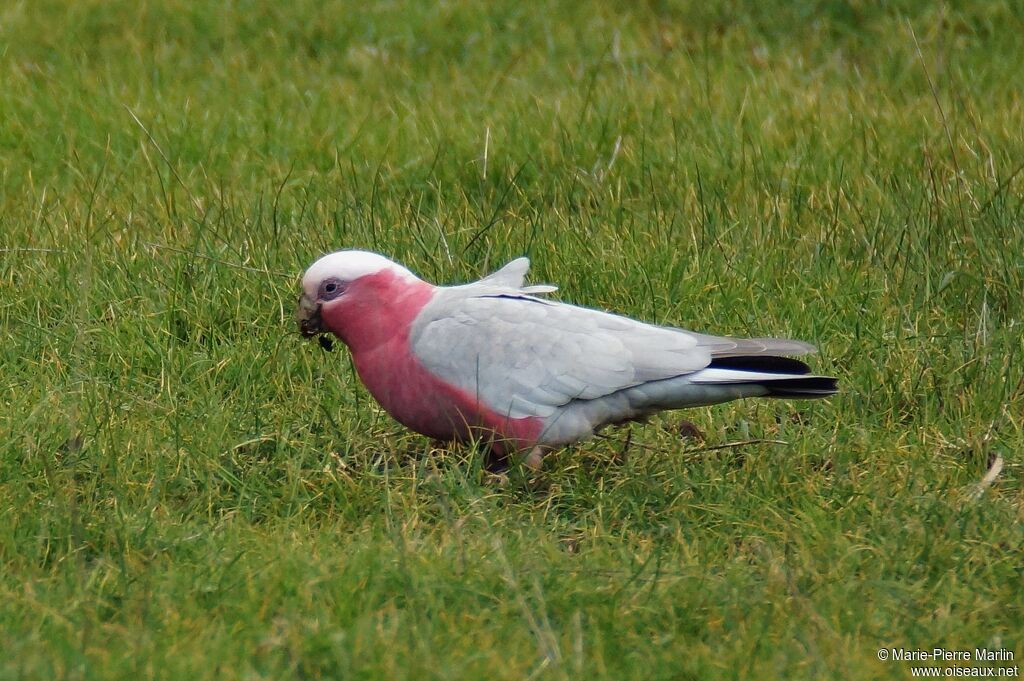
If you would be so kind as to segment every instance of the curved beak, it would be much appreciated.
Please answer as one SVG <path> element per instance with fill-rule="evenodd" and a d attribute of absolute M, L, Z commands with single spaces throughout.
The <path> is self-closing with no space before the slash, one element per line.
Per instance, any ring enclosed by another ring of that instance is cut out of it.
<path fill-rule="evenodd" d="M 330 337 L 326 335 L 330 331 L 324 326 L 321 314 L 321 305 L 316 303 L 303 294 L 299 299 L 295 315 L 301 335 L 305 338 L 317 337 L 321 348 L 329 352 L 333 349 L 333 343 Z"/>
<path fill-rule="evenodd" d="M 317 335 L 327 332 L 321 317 L 321 306 L 310 299 L 304 294 L 299 298 L 295 316 L 301 335 L 306 338 L 311 338 Z"/>

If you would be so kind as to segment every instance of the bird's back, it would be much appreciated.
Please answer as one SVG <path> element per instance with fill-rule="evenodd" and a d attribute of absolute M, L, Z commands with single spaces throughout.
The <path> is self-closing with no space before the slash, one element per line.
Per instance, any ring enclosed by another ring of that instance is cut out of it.
<path fill-rule="evenodd" d="M 487 408 L 510 419 L 543 418 L 542 443 L 559 444 L 586 437 L 605 424 L 632 419 L 658 410 L 710 404 L 750 396 L 771 396 L 774 388 L 784 393 L 782 380 L 789 379 L 790 397 L 816 397 L 834 393 L 835 379 L 811 376 L 805 363 L 783 356 L 813 352 L 813 345 L 786 339 L 742 339 L 719 337 L 645 323 L 615 314 L 540 298 L 515 285 L 486 279 L 474 284 L 439 289 L 411 326 L 410 349 L 430 374 L 474 397 Z"/>

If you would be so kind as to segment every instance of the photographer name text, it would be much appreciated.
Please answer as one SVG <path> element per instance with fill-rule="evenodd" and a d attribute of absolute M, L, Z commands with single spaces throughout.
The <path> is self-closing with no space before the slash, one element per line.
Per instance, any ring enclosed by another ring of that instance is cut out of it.
<path fill-rule="evenodd" d="M 890 648 L 888 649 L 879 649 L 879 658 L 883 660 L 904 661 L 982 661 L 987 662 L 1014 661 L 1014 651 L 1007 649 L 992 649 L 988 648 L 958 649 L 934 648 L 930 649 L 916 648 Z"/>

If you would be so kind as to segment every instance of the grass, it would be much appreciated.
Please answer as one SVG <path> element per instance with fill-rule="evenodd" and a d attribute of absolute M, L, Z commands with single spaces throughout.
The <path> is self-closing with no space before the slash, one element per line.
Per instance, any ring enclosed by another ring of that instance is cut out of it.
<path fill-rule="evenodd" d="M 877 660 L 878 648 L 1006 648 L 1024 657 L 1021 460 L 1024 443 L 1024 267 L 1022 6 L 1009 0 L 967 2 L 475 3 L 12 1 L 0 13 L 0 678 L 610 678 L 910 678 L 910 663 Z M 677 436 L 678 412 L 633 429 L 630 456 L 619 457 L 623 432 L 553 454 L 537 477 L 516 472 L 505 486 L 486 476 L 472 448 L 438 449 L 389 420 L 358 385 L 346 356 L 300 340 L 291 317 L 300 272 L 321 253 L 349 246 L 383 251 L 434 282 L 468 281 L 525 252 L 534 262 L 533 280 L 559 283 L 563 299 L 714 333 L 786 335 L 819 343 L 815 369 L 841 377 L 843 394 L 824 403 L 739 402 L 684 414 L 708 434 L 705 448 Z M 978 497 L 975 487 L 998 455 L 1006 467 Z M 719 448 L 737 440 L 780 440 Z"/>

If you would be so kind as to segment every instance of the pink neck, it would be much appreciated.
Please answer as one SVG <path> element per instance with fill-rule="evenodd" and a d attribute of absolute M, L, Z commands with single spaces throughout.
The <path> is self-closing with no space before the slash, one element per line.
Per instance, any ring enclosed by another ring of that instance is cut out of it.
<path fill-rule="evenodd" d="M 433 296 L 436 287 L 419 280 L 411 281 L 388 270 L 362 277 L 351 283 L 345 293 L 336 300 L 325 304 L 321 311 L 322 318 L 327 327 L 341 339 L 356 354 L 381 345 L 399 335 L 407 335 L 410 325 L 421 310 Z"/>
<path fill-rule="evenodd" d="M 410 280 L 386 270 L 358 279 L 337 299 L 323 305 L 321 316 L 326 326 L 350 347 L 359 377 L 380 405 L 397 420 L 417 432 L 440 440 L 465 439 L 475 434 L 494 440 L 493 447 L 499 453 L 528 447 L 536 443 L 544 423 L 537 417 L 512 419 L 493 410 L 475 395 L 443 381 L 422 366 L 409 345 L 409 331 L 415 319 L 438 289 L 420 280 Z"/>

